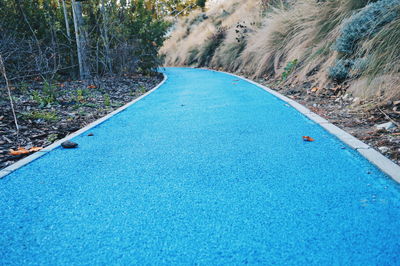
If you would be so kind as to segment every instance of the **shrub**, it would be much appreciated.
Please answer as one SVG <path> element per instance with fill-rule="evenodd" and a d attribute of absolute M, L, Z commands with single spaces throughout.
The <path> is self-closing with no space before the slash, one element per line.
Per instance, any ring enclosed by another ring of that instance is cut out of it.
<path fill-rule="evenodd" d="M 337 39 L 335 47 L 337 51 L 347 54 L 351 54 L 354 53 L 357 43 L 362 39 L 379 31 L 385 24 L 389 23 L 399 16 L 398 10 L 392 7 L 400 4 L 400 0 L 382 0 L 377 2 L 369 4 L 359 12 L 354 15 L 346 22 L 341 31 L 339 38 Z"/>
<path fill-rule="evenodd" d="M 335 65 L 329 68 L 329 70 L 328 74 L 331 79 L 339 83 L 340 83 L 349 78 L 350 76 L 350 72 L 354 64 L 354 61 L 349 59 L 341 59 L 337 61 L 336 61 Z"/>
<path fill-rule="evenodd" d="M 293 72 L 296 67 L 298 63 L 298 59 L 296 59 L 294 60 L 289 62 L 284 69 L 284 72 L 282 74 L 282 80 L 285 81 L 289 75 Z"/>
<path fill-rule="evenodd" d="M 196 5 L 202 8 L 204 8 L 206 4 L 206 0 L 196 0 Z"/>
<path fill-rule="evenodd" d="M 400 71 L 400 51 L 399 47 L 400 35 L 400 16 L 396 19 L 388 24 L 381 30 L 369 41 L 360 49 L 359 54 L 368 54 L 368 64 L 363 68 L 364 74 L 373 77 L 377 76 L 384 73 L 391 73 L 399 75 Z M 400 6 L 398 8 L 400 11 Z"/>

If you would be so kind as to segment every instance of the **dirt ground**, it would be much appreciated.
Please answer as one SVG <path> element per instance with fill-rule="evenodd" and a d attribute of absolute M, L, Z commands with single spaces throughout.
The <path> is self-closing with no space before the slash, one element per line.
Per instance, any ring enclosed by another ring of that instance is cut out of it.
<path fill-rule="evenodd" d="M 64 82 L 51 85 L 38 81 L 28 83 L 12 84 L 11 91 L 16 111 L 20 131 L 18 135 L 11 110 L 7 91 L 5 87 L 0 85 L 0 169 L 4 168 L 28 155 L 13 156 L 9 154 L 10 149 L 16 150 L 19 146 L 26 149 L 33 147 L 45 147 L 96 120 L 138 97 L 160 83 L 162 79 L 161 75 L 150 77 L 139 75 L 119 77 L 107 77 L 89 80 Z"/>

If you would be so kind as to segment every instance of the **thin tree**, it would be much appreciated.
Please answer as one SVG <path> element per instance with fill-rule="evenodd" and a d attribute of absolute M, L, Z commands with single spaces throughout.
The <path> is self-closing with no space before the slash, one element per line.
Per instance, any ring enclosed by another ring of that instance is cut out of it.
<path fill-rule="evenodd" d="M 70 60 L 72 68 L 75 64 L 74 59 L 74 54 L 72 48 L 72 43 L 71 34 L 68 17 L 68 13 L 66 5 L 65 0 L 61 0 L 62 4 L 63 11 L 66 28 L 66 31 L 69 44 L 70 48 Z"/>
<path fill-rule="evenodd" d="M 103 16 L 102 31 L 102 36 L 104 44 L 105 50 L 105 62 L 109 72 L 111 73 L 112 71 L 112 65 L 111 60 L 110 47 L 108 33 L 108 17 L 106 9 L 106 5 L 105 0 L 102 0 L 101 8 L 102 18 Z"/>
<path fill-rule="evenodd" d="M 76 40 L 77 46 L 77 50 L 79 66 L 80 78 L 82 79 L 86 79 L 90 78 L 90 71 L 88 57 L 88 35 L 85 29 L 84 21 L 82 13 L 82 8 L 81 3 L 74 0 L 72 0 L 72 4 L 74 23 Z"/>
<path fill-rule="evenodd" d="M 6 86 L 8 94 L 10 104 L 13 116 L 16 129 L 16 140 L 18 147 L 20 146 L 19 137 L 19 126 L 18 122 L 14 105 L 10 87 L 5 68 L 4 62 L 1 53 L 0 55 L 0 73 L 3 77 L 6 83 Z"/>

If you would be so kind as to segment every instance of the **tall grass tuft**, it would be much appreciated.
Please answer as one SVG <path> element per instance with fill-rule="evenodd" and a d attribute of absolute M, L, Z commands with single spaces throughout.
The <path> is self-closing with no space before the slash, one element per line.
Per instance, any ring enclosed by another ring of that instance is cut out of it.
<path fill-rule="evenodd" d="M 397 46 L 400 42 L 400 0 L 250 0 L 225 0 L 211 6 L 206 12 L 196 11 L 187 18 L 179 19 L 170 37 L 165 43 L 161 52 L 165 55 L 167 65 L 182 65 L 203 66 L 238 72 L 258 78 L 273 78 L 281 83 L 292 84 L 310 83 L 318 87 L 332 87 L 343 81 L 350 85 L 351 92 L 360 97 L 374 97 L 378 94 L 383 97 L 398 97 L 400 85 L 400 50 Z"/>

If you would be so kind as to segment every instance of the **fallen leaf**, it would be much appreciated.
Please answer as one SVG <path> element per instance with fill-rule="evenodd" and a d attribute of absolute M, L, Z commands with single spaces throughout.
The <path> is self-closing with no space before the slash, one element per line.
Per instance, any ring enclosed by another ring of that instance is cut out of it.
<path fill-rule="evenodd" d="M 33 148 L 29 149 L 29 152 L 35 152 L 39 151 L 43 149 L 43 147 L 31 147 Z"/>
<path fill-rule="evenodd" d="M 14 156 L 26 154 L 29 154 L 30 152 L 24 148 L 19 147 L 17 150 L 10 149 L 9 152 L 9 154 Z"/>
<path fill-rule="evenodd" d="M 320 89 L 317 87 L 315 87 L 311 89 L 311 92 L 316 92 Z"/>
<path fill-rule="evenodd" d="M 94 85 L 90 85 L 86 88 L 93 89 L 98 88 Z"/>
<path fill-rule="evenodd" d="M 42 147 L 33 147 L 28 150 L 24 148 L 19 147 L 17 150 L 10 149 L 9 152 L 9 154 L 15 156 L 27 154 L 39 151 L 43 149 Z"/>
<path fill-rule="evenodd" d="M 310 141 L 308 142 L 316 141 L 314 139 L 308 136 L 304 136 L 302 137 L 304 141 Z"/>

